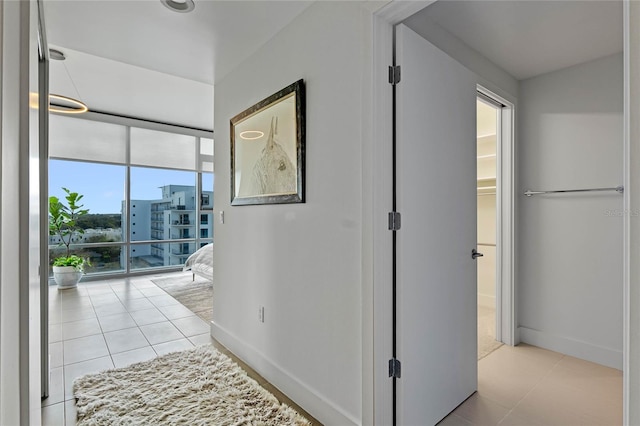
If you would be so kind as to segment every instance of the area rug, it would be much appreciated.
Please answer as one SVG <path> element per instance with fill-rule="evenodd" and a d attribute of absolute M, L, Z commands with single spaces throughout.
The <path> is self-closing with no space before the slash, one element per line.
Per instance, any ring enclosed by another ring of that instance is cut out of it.
<path fill-rule="evenodd" d="M 191 273 L 184 273 L 186 274 L 174 275 L 165 277 L 153 278 L 152 282 L 169 294 L 205 321 L 210 322 L 212 318 L 213 292 L 213 284 L 211 280 L 196 276 L 194 281 Z"/>
<path fill-rule="evenodd" d="M 206 425 L 310 425 L 311 423 L 291 408 L 283 404 L 251 378 L 234 362 L 211 346 L 207 345 L 184 351 L 171 353 L 151 360 L 124 367 L 82 377 L 74 381 L 73 390 L 76 401 L 77 425 L 159 425 L 163 424 Z"/>

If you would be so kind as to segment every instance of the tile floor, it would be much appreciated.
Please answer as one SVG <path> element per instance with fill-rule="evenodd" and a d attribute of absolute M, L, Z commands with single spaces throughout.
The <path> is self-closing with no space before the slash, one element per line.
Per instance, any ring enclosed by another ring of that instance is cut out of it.
<path fill-rule="evenodd" d="M 502 346 L 480 361 L 478 365 L 478 391 L 441 422 L 442 426 L 491 425 L 510 426 L 543 426 L 622 425 L 622 375 L 621 371 L 525 344 L 516 347 Z"/>
<path fill-rule="evenodd" d="M 504 344 L 495 340 L 496 320 L 495 308 L 491 308 L 479 305 L 478 306 L 477 333 L 478 331 L 477 340 L 478 359 L 480 360 L 498 348 Z"/>
<path fill-rule="evenodd" d="M 320 424 L 262 377 L 210 337 L 208 324 L 151 282 L 153 276 L 81 284 L 76 290 L 59 291 L 54 287 L 50 287 L 50 331 L 51 376 L 50 396 L 42 402 L 43 425 L 74 425 L 76 413 L 71 388 L 74 379 L 85 374 L 150 359 L 161 354 L 202 344 L 212 344 L 233 359 L 253 378 L 281 401 L 293 407 L 315 424 Z M 515 347 L 503 346 L 479 361 L 478 391 L 441 422 L 442 426 L 492 425 L 511 426 L 536 425 L 622 425 L 622 375 L 620 371 L 528 345 Z"/>
<path fill-rule="evenodd" d="M 74 379 L 86 374 L 150 359 L 169 352 L 188 348 L 203 344 L 213 344 L 222 352 L 230 356 L 255 380 L 282 402 L 293 407 L 315 424 L 319 423 L 225 348 L 212 339 L 209 334 L 209 325 L 152 282 L 156 276 L 81 283 L 78 288 L 60 291 L 54 286 L 50 287 L 49 298 L 49 308 L 50 393 L 48 398 L 42 401 L 42 424 L 47 426 L 62 425 L 75 425 L 76 413 L 72 393 L 72 386 Z"/>

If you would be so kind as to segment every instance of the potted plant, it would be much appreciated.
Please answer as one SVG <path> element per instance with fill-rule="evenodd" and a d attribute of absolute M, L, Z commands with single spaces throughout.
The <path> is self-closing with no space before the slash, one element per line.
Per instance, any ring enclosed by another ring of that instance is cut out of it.
<path fill-rule="evenodd" d="M 85 231 L 77 225 L 78 218 L 87 214 L 89 210 L 83 209 L 79 202 L 84 196 L 62 187 L 65 192 L 66 205 L 55 196 L 49 197 L 49 234 L 58 236 L 60 240 L 59 246 L 65 245 L 66 249 L 66 255 L 55 258 L 53 264 L 53 271 L 54 279 L 60 289 L 72 288 L 76 287 L 84 272 L 84 265 L 90 265 L 89 260 L 71 253 L 70 247 L 74 237 L 81 236 Z"/>

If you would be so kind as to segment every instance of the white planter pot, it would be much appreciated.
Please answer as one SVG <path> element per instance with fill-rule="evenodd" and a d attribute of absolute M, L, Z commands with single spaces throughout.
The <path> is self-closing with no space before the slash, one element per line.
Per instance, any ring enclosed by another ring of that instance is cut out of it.
<path fill-rule="evenodd" d="M 78 271 L 74 266 L 53 266 L 53 273 L 54 279 L 57 284 L 59 289 L 75 288 L 80 280 L 84 272 Z"/>

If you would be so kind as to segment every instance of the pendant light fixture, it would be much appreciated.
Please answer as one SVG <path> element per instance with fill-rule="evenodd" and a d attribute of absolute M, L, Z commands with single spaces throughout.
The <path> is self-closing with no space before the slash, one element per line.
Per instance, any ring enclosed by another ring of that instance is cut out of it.
<path fill-rule="evenodd" d="M 88 111 L 87 105 L 81 101 L 70 97 L 51 93 L 49 96 L 49 111 L 62 114 L 80 114 Z M 58 61 L 63 61 L 67 58 L 62 51 L 55 49 L 49 49 L 49 53 L 50 59 Z M 66 66 L 63 64 L 66 72 L 74 88 L 76 88 Z"/>
<path fill-rule="evenodd" d="M 88 107 L 82 102 L 78 100 L 68 97 L 60 95 L 54 94 L 49 94 L 49 111 L 52 112 L 66 114 L 76 114 L 83 113 L 88 111 Z"/>

